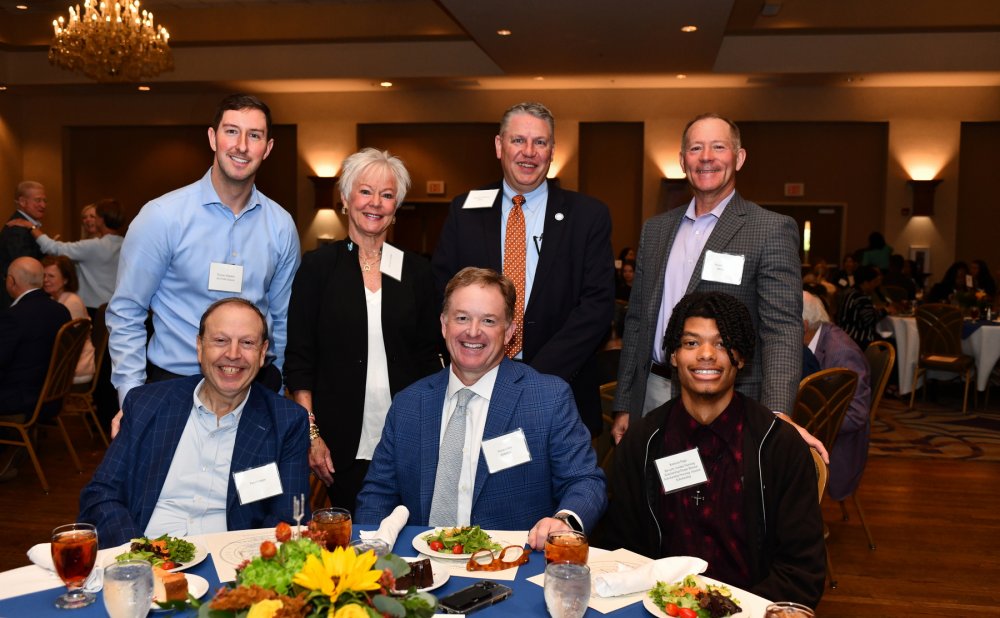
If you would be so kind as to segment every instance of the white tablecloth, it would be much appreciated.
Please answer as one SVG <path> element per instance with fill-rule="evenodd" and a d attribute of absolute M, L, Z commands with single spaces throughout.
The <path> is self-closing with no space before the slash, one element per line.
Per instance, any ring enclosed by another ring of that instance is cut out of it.
<path fill-rule="evenodd" d="M 919 335 L 914 317 L 906 317 L 888 316 L 879 323 L 879 332 L 886 336 L 891 334 L 895 337 L 897 349 L 897 363 L 900 394 L 909 394 L 913 388 L 913 376 L 919 354 Z M 991 371 L 1000 357 L 1000 324 L 984 324 L 962 342 L 962 351 L 974 358 L 976 369 L 976 386 L 978 391 L 985 391 Z M 936 377 L 937 371 L 930 375 Z"/>

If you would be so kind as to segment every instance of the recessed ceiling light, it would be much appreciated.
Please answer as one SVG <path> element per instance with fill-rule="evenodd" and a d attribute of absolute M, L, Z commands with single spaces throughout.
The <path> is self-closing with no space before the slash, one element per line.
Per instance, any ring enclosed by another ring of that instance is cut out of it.
<path fill-rule="evenodd" d="M 697 26 L 693 25 L 686 25 L 681 28 L 681 31 L 685 33 L 692 33 L 697 31 L 698 30 Z"/>
<path fill-rule="evenodd" d="M 543 76 L 537 76 L 533 78 L 536 81 L 542 81 L 546 78 Z"/>
<path fill-rule="evenodd" d="M 677 74 L 676 77 L 678 79 L 686 79 L 688 76 L 685 74 Z"/>
<path fill-rule="evenodd" d="M 510 36 L 512 35 L 512 31 L 508 29 L 500 29 L 496 31 L 499 36 Z"/>
<path fill-rule="evenodd" d="M 19 10 L 26 10 L 29 8 L 28 5 L 24 4 L 17 4 L 19 5 L 15 5 L 15 8 Z"/>
<path fill-rule="evenodd" d="M 5 91 L 7 90 L 7 86 L 3 85 L 0 85 L 0 91 Z"/>
<path fill-rule="evenodd" d="M 151 87 L 147 85 L 139 85 L 137 89 L 142 92 L 147 92 L 151 90 Z"/>
<path fill-rule="evenodd" d="M 379 85 L 384 88 L 389 88 L 393 86 L 393 83 L 390 81 L 381 81 Z"/>

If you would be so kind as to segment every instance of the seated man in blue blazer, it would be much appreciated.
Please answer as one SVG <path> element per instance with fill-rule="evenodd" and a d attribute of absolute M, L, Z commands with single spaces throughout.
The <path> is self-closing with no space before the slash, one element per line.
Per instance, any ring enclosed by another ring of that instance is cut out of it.
<path fill-rule="evenodd" d="M 505 345 L 514 333 L 513 315 L 516 294 L 513 283 L 493 270 L 468 267 L 456 274 L 446 286 L 441 322 L 443 335 L 452 359 L 449 367 L 417 382 L 397 394 L 390 408 L 359 499 L 355 519 L 361 523 L 377 523 L 401 503 L 410 510 L 409 524 L 438 526 L 479 525 L 485 529 L 530 530 L 528 543 L 536 549 L 543 549 L 547 533 L 566 529 L 592 530 L 607 506 L 606 484 L 590 444 L 590 435 L 579 418 L 571 389 L 563 379 L 539 373 L 529 366 L 505 358 Z"/>
<path fill-rule="evenodd" d="M 256 306 L 241 298 L 228 298 L 213 303 L 202 317 L 196 346 L 202 377 L 183 378 L 136 387 L 125 398 L 122 428 L 88 485 L 81 491 L 79 521 L 97 525 L 100 547 L 112 547 L 142 535 L 153 537 L 166 533 L 177 536 L 274 526 L 280 521 L 292 521 L 292 498 L 308 494 L 308 413 L 301 407 L 252 381 L 265 362 L 268 343 L 266 320 Z"/>

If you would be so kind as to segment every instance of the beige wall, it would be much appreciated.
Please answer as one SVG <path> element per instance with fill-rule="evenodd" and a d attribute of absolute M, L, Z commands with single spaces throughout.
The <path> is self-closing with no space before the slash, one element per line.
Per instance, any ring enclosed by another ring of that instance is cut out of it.
<path fill-rule="evenodd" d="M 276 122 L 298 125 L 299 168 L 297 213 L 304 246 L 313 246 L 317 235 L 344 236 L 341 215 L 313 210 L 313 189 L 306 176 L 336 174 L 340 161 L 356 147 L 356 123 L 391 122 L 496 122 L 507 105 L 526 99 L 542 100 L 552 108 L 557 118 L 555 165 L 565 188 L 577 188 L 577 130 L 579 121 L 644 121 L 646 157 L 644 180 L 643 216 L 655 213 L 660 179 L 666 170 L 678 174 L 679 133 L 688 118 L 710 109 L 734 118 L 759 121 L 887 121 L 889 125 L 889 158 L 886 175 L 885 234 L 888 242 L 902 251 L 911 244 L 930 244 L 933 249 L 934 270 L 954 257 L 957 214 L 958 141 L 961 121 L 994 121 L 1000 119 L 1000 88 L 851 88 L 779 88 L 727 89 L 486 91 L 269 94 L 264 97 L 273 108 Z M 7 91 L 0 109 L 6 123 L 12 116 L 13 136 L 0 124 L 0 160 L 13 160 L 0 174 L 0 196 L 12 194 L 15 179 L 11 169 L 46 183 L 53 207 L 49 224 L 66 235 L 72 233 L 62 212 L 62 126 L 208 123 L 219 93 L 183 94 L 138 93 L 115 96 L 17 96 Z M 901 217 L 898 209 L 911 200 L 906 182 L 915 168 L 924 165 L 945 182 L 938 187 L 934 219 Z M 805 157 L 823 144 L 805 144 L 788 156 Z"/>

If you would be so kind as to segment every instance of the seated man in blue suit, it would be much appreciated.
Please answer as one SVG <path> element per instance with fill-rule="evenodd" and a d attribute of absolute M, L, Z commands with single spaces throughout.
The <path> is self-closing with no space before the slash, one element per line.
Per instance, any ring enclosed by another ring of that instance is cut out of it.
<path fill-rule="evenodd" d="M 446 286 L 441 322 L 443 335 L 451 357 L 451 366 L 417 382 L 397 394 L 388 413 L 380 442 L 375 450 L 354 518 L 360 523 L 377 523 L 400 504 L 410 509 L 409 524 L 438 526 L 477 525 L 488 529 L 529 530 L 529 545 L 542 550 L 547 533 L 567 529 L 591 530 L 607 506 L 605 479 L 590 444 L 590 434 L 580 420 L 569 385 L 560 378 L 541 374 L 525 364 L 508 360 L 503 352 L 514 331 L 513 315 L 516 295 L 513 282 L 492 270 L 468 267 L 456 274 Z"/>
<path fill-rule="evenodd" d="M 258 308 L 242 298 L 228 298 L 213 303 L 202 316 L 196 347 L 202 376 L 183 378 L 135 387 L 125 399 L 122 428 L 88 485 L 81 491 L 79 521 L 96 524 L 101 547 L 113 547 L 141 535 L 152 537 L 166 533 L 179 536 L 272 526 L 281 521 L 292 521 L 292 498 L 308 493 L 308 421 L 305 409 L 252 381 L 265 362 L 268 342 L 266 321 Z"/>

